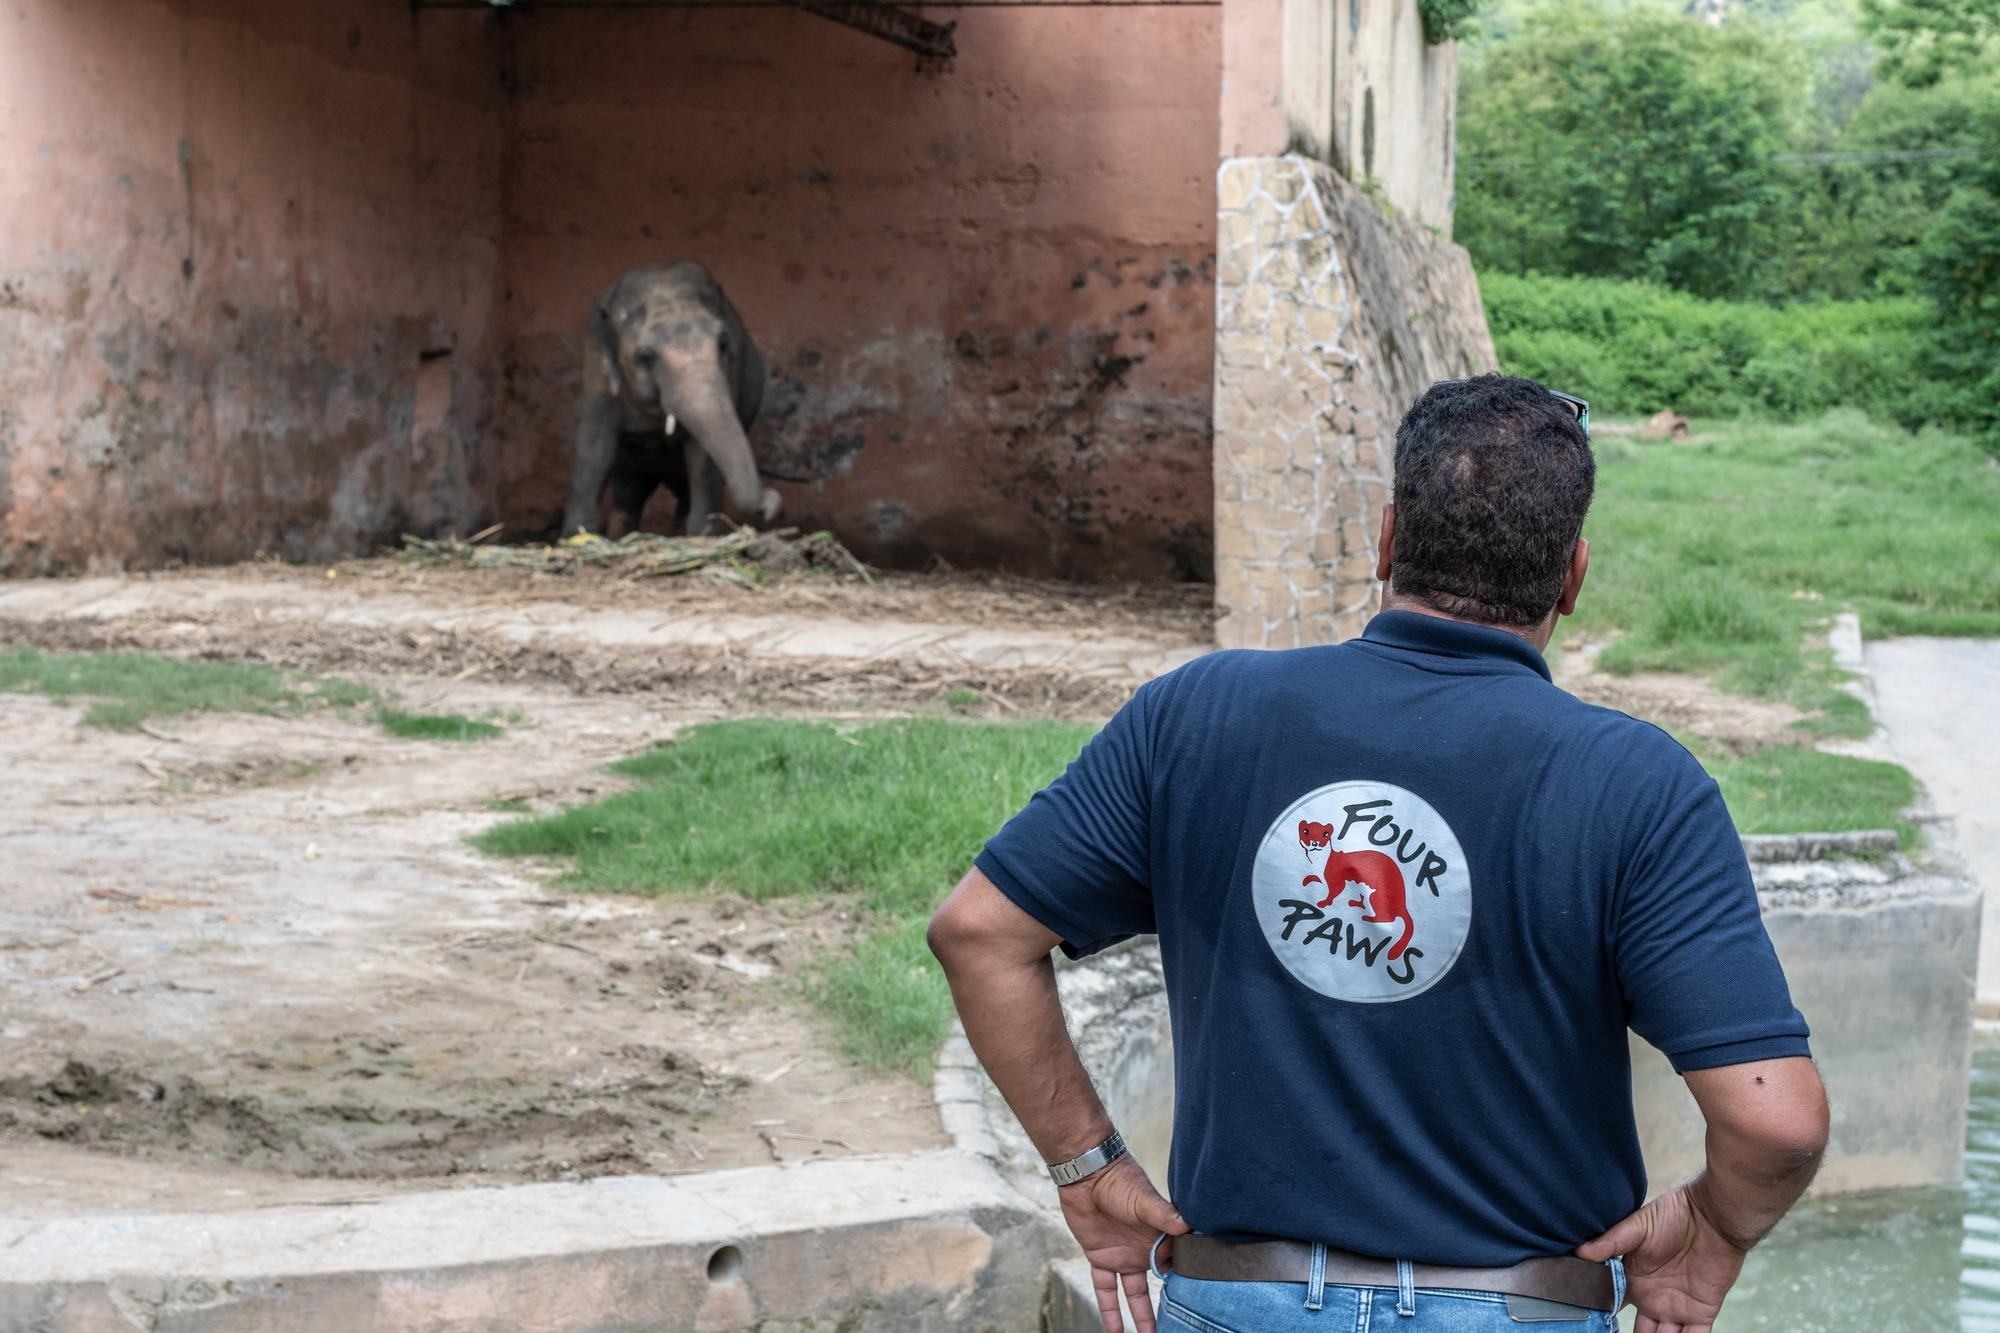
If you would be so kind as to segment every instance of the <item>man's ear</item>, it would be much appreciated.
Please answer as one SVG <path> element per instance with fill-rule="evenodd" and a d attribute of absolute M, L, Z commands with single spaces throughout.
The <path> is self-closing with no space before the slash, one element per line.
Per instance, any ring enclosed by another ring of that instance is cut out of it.
<path fill-rule="evenodd" d="M 1376 578 L 1385 584 L 1390 583 L 1395 527 L 1395 512 L 1393 502 L 1384 505 L 1378 539 L 1378 554 L 1376 570 Z"/>
<path fill-rule="evenodd" d="M 1573 613 L 1586 578 L 1589 561 L 1589 544 L 1587 539 L 1580 537 L 1575 545 L 1563 582 L 1556 609 L 1558 615 L 1568 615 Z"/>

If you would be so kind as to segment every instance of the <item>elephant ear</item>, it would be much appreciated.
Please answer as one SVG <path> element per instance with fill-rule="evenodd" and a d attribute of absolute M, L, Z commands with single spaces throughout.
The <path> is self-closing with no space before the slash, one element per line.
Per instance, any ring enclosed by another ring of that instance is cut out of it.
<path fill-rule="evenodd" d="M 602 378 L 605 392 L 611 396 L 623 397 L 622 381 L 613 344 L 612 325 L 609 312 L 605 305 L 601 303 L 593 307 L 588 332 L 586 357 L 592 359 Z"/>

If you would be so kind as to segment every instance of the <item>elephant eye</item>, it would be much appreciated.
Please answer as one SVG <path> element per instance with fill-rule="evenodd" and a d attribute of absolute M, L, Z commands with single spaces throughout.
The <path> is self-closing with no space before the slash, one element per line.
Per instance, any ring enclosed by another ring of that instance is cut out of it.
<path fill-rule="evenodd" d="M 650 366 L 656 364 L 658 360 L 658 354 L 655 349 L 648 347 L 643 347 L 634 352 L 634 358 L 637 363 L 643 366 Z"/>

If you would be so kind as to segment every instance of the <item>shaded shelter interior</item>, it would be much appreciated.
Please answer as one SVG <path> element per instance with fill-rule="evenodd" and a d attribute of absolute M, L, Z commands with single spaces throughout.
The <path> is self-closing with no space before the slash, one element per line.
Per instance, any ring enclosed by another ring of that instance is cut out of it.
<path fill-rule="evenodd" d="M 958 9 L 957 61 L 924 69 L 903 49 L 791 8 L 412 9 L 397 0 L 326 0 L 280 8 L 233 0 L 18 0 L 0 30 L 0 498 L 0 571 L 34 572 L 276 555 L 316 560 L 416 533 L 503 523 L 520 535 L 553 529 L 566 497 L 584 321 L 592 299 L 632 265 L 693 257 L 717 273 L 764 352 L 773 376 L 755 441 L 782 483 L 788 521 L 831 528 L 867 559 L 1088 576 L 1207 577 L 1210 543 L 1209 445 L 1220 8 L 1211 5 Z"/>

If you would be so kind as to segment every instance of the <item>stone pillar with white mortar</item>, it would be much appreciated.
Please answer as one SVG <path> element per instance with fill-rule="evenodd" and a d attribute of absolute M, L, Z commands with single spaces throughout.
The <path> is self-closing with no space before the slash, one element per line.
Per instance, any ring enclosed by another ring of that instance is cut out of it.
<path fill-rule="evenodd" d="M 1356 633 L 1380 601 L 1374 574 L 1376 534 L 1391 475 L 1394 427 L 1404 409 L 1433 379 L 1479 373 L 1497 364 L 1468 255 L 1449 241 L 1456 51 L 1423 43 L 1415 0 L 1364 6 L 1332 0 L 1224 0 L 1221 163 L 1218 184 L 1214 464 L 1218 642 L 1224 647 L 1284 647 L 1336 641 Z"/>

